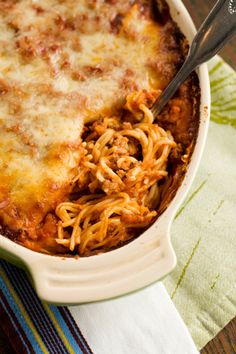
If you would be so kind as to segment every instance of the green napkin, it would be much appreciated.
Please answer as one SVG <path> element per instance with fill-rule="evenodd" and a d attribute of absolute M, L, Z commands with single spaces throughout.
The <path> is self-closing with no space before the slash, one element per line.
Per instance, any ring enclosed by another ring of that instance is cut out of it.
<path fill-rule="evenodd" d="M 211 83 L 212 103 L 211 120 L 207 142 L 200 168 L 190 192 L 187 198 L 177 214 L 172 230 L 172 241 L 177 254 L 178 264 L 174 272 L 165 279 L 164 283 L 176 306 L 188 327 L 195 342 L 200 349 L 218 333 L 230 320 L 236 316 L 236 73 L 218 57 L 209 62 L 209 68 Z"/>

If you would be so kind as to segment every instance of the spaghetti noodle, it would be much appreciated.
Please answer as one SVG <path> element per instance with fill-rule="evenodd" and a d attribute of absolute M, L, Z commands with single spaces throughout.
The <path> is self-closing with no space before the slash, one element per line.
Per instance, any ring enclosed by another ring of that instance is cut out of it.
<path fill-rule="evenodd" d="M 168 175 L 167 169 L 169 156 L 173 148 L 177 146 L 170 132 L 163 129 L 154 122 L 154 118 L 148 106 L 153 102 L 158 93 L 148 93 L 143 91 L 128 95 L 124 111 L 120 117 L 105 118 L 86 127 L 81 148 L 83 152 L 79 167 L 79 172 L 74 182 L 74 195 L 81 195 L 78 199 L 59 204 L 56 210 L 56 214 L 59 218 L 57 243 L 66 247 L 71 251 L 77 251 L 81 255 L 86 255 L 96 252 L 112 249 L 133 238 L 143 229 L 153 222 L 157 214 L 155 210 L 160 200 L 160 184 Z"/>

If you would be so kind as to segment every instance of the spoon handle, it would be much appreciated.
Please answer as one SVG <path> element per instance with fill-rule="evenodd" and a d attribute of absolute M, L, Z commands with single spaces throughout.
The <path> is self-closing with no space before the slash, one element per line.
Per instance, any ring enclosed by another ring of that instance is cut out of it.
<path fill-rule="evenodd" d="M 190 48 L 189 53 L 183 65 L 177 74 L 167 87 L 159 99 L 154 104 L 152 107 L 152 111 L 155 117 L 159 114 L 168 101 L 174 94 L 179 87 L 186 79 L 194 69 L 211 58 L 229 41 L 232 36 L 236 34 L 236 0 L 219 0 L 214 7 L 202 25 L 194 38 Z"/>
<path fill-rule="evenodd" d="M 207 61 L 215 55 L 231 38 L 236 32 L 236 0 L 219 0 L 214 7 L 200 28 L 192 43 L 189 55 L 194 61 L 194 65 L 197 66 Z"/>

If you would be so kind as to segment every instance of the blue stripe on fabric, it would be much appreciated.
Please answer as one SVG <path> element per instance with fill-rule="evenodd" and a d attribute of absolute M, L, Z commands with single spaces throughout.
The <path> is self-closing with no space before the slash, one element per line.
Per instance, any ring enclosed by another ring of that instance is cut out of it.
<path fill-rule="evenodd" d="M 72 321 L 70 312 L 67 314 L 65 310 L 65 315 L 69 321 L 70 323 L 77 335 L 83 345 L 84 348 L 88 354 L 92 353 L 91 352 L 88 348 L 86 343 L 80 333 L 77 327 L 73 321 Z M 68 308 L 67 310 L 69 311 Z"/>
<path fill-rule="evenodd" d="M 12 270 L 9 264 L 5 264 L 6 271 L 10 278 L 13 278 L 14 282 L 13 286 L 18 294 L 25 308 L 29 308 L 32 310 L 27 311 L 32 321 L 37 328 L 41 338 L 46 346 L 50 353 L 54 353 L 58 354 L 58 345 L 65 353 L 65 347 L 60 346 L 61 342 L 57 332 L 54 327 L 49 317 L 45 311 L 34 291 L 30 285 L 24 272 L 14 268 Z M 24 290 L 27 290 L 27 294 L 30 295 L 30 299 L 27 302 L 28 295 L 26 298 Z M 54 334 L 48 335 L 51 333 L 47 330 L 49 326 Z M 20 289 L 15 287 L 14 284 L 19 285 Z M 35 301 L 30 301 L 33 299 Z"/>
<path fill-rule="evenodd" d="M 62 340 L 55 327 L 30 284 L 24 272 L 21 270 L 12 266 L 6 262 L 1 262 L 15 291 L 19 297 L 31 320 L 37 329 L 38 333 L 51 354 L 53 352 L 57 354 L 61 343 L 64 347 L 64 342 L 55 343 L 54 339 Z M 87 343 L 86 343 L 77 326 L 73 321 L 66 307 L 62 315 L 56 306 L 49 305 L 50 309 L 54 315 L 59 325 L 62 329 L 68 339 L 73 350 L 78 354 L 87 353 L 91 353 L 88 349 Z M 78 337 L 79 345 L 75 339 L 63 317 L 63 314 L 67 318 L 74 331 Z M 63 354 L 67 352 L 66 347 L 61 348 Z M 51 332 L 47 332 L 48 325 L 50 326 Z M 52 334 L 54 331 L 54 337 Z M 54 343 L 51 343 L 52 340 Z"/>
<path fill-rule="evenodd" d="M 3 280 L 3 279 L 0 275 L 1 288 L 3 292 L 3 294 L 9 305 L 12 310 L 17 318 L 19 323 L 21 324 L 22 329 L 26 335 L 32 346 L 34 350 L 37 354 L 43 354 L 43 352 L 40 347 L 34 335 L 26 322 L 26 321 L 19 308 L 11 294 L 10 291 Z"/>
<path fill-rule="evenodd" d="M 49 304 L 50 309 L 53 313 L 59 325 L 63 331 L 65 335 L 69 341 L 71 346 L 72 347 L 76 354 L 82 354 L 85 353 L 81 351 L 81 349 L 78 344 L 75 340 L 71 332 L 63 318 L 63 317 L 56 306 L 50 305 Z M 80 337 L 81 344 L 83 345 L 84 349 L 86 349 L 82 338 Z"/>
<path fill-rule="evenodd" d="M 47 326 L 50 326 L 50 322 L 49 324 L 46 318 L 45 323 L 45 332 L 44 330 L 44 326 L 39 326 L 37 319 L 40 318 L 40 319 L 45 317 L 43 313 L 38 313 L 37 308 L 35 310 L 34 295 L 27 287 L 24 292 L 24 284 L 22 289 L 22 285 L 20 279 L 21 278 L 20 271 L 14 272 L 14 270 L 9 270 L 7 266 L 5 265 L 4 264 L 4 268 L 10 280 L 13 287 L 20 298 L 20 299 L 30 318 L 38 331 L 39 334 L 42 340 L 46 346 L 50 353 L 55 353 L 57 354 L 58 352 L 54 350 L 57 345 L 57 343 L 56 342 L 52 343 L 48 341 L 48 337 Z M 25 301 L 25 298 L 30 296 L 30 302 L 29 307 L 27 301 Z M 17 286 L 13 285 L 17 283 Z M 23 292 L 23 296 L 20 294 Z M 14 282 L 11 281 L 13 280 Z"/>
<path fill-rule="evenodd" d="M 5 262 L 4 267 L 6 272 L 10 279 L 14 280 L 12 284 L 19 297 L 29 316 L 37 329 L 40 336 L 50 353 L 58 354 L 59 347 L 63 354 L 64 353 L 68 353 L 67 349 L 59 336 L 54 326 L 35 293 L 28 281 L 26 274 L 22 271 L 13 267 L 6 263 Z M 52 333 L 48 332 L 49 328 L 50 327 Z"/>
<path fill-rule="evenodd" d="M 25 343 L 24 339 L 18 329 L 9 311 L 3 302 L 1 298 L 0 299 L 0 303 L 2 307 L 7 314 L 10 320 L 10 321 L 16 332 L 19 336 L 25 348 L 26 352 L 30 354 L 30 351 L 27 344 Z"/>

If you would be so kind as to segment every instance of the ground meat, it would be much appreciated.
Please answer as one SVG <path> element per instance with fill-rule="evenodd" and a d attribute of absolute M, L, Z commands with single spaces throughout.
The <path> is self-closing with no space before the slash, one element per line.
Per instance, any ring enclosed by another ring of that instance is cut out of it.
<path fill-rule="evenodd" d="M 198 118 L 198 103 L 200 98 L 199 93 L 197 89 L 198 79 L 194 72 L 189 79 L 182 85 L 177 93 L 173 99 L 171 99 L 167 106 L 163 110 L 161 114 L 157 118 L 159 124 L 165 129 L 171 131 L 174 137 L 177 142 L 183 144 L 187 148 L 191 143 L 195 136 L 196 131 L 199 123 Z"/>

